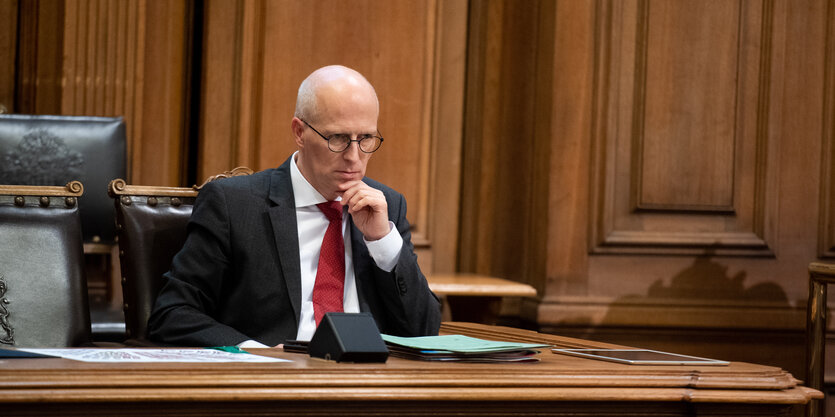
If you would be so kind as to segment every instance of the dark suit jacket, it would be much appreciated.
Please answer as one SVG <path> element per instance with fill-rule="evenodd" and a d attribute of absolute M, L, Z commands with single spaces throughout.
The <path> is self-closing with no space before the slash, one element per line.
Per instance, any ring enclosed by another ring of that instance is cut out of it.
<path fill-rule="evenodd" d="M 235 345 L 250 338 L 271 346 L 296 337 L 300 313 L 301 291 L 299 249 L 295 206 L 288 160 L 279 167 L 247 176 L 236 177 L 209 182 L 200 192 L 188 225 L 188 237 L 182 250 L 175 256 L 149 320 L 149 339 L 166 344 L 188 346 L 212 346 Z M 390 274 L 378 268 L 369 254 L 361 233 L 349 218 L 352 243 L 352 253 L 360 310 L 372 313 L 382 333 L 405 336 L 433 335 L 438 333 L 440 322 L 440 305 L 419 269 L 411 241 L 404 196 L 375 181 L 365 178 L 364 182 L 383 192 L 387 200 L 389 217 L 403 237 L 403 247 L 396 266 Z"/>

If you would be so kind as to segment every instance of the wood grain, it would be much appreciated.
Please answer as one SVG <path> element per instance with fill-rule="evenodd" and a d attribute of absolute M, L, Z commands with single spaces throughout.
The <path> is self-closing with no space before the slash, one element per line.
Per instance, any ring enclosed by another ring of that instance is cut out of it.
<path fill-rule="evenodd" d="M 15 79 L 15 56 L 17 49 L 17 30 L 18 2 L 15 0 L 0 0 L 0 113 L 11 113 L 14 111 Z"/>
<path fill-rule="evenodd" d="M 787 411 L 792 404 L 801 404 L 822 396 L 820 392 L 800 386 L 792 376 L 778 368 L 735 362 L 726 367 L 694 366 L 633 366 L 578 358 L 544 351 L 540 354 L 541 362 L 532 364 L 472 364 L 424 362 L 390 358 L 386 364 L 337 364 L 275 349 L 255 349 L 253 353 L 293 360 L 288 363 L 250 364 L 123 363 L 119 364 L 84 363 L 60 359 L 28 359 L 9 361 L 0 369 L 0 375 L 6 383 L 0 388 L 0 401 L 6 410 L 48 410 L 59 405 L 68 413 L 100 409 L 132 409 L 134 414 L 183 415 L 183 404 L 190 404 L 190 413 L 227 414 L 235 408 L 257 410 L 264 416 L 287 411 L 288 401 L 308 405 L 302 415 L 318 415 L 335 411 L 350 401 L 352 410 L 368 414 L 373 410 L 382 415 L 401 415 L 430 406 L 433 414 L 485 415 L 486 409 L 475 404 L 489 404 L 494 413 L 527 415 L 537 406 L 537 415 L 568 415 L 567 411 L 611 415 L 615 404 L 647 404 L 641 410 L 643 414 L 686 415 L 703 406 L 724 410 L 741 409 L 750 414 L 774 415 Z M 515 329 L 462 323 L 445 323 L 443 332 L 496 339 L 546 343 L 567 347 L 613 347 L 609 345 Z M 140 402 L 147 405 L 139 409 L 130 407 Z M 472 404 L 470 408 L 459 407 L 461 402 Z"/>

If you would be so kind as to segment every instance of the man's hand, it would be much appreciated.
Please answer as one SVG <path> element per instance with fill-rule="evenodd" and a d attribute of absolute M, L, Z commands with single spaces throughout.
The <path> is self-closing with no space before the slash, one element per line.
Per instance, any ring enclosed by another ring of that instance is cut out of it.
<path fill-rule="evenodd" d="M 369 186 L 362 181 L 358 181 L 349 187 L 342 195 L 342 204 L 347 206 L 349 214 L 353 217 L 353 222 L 362 233 L 367 241 L 373 241 L 381 239 L 389 233 L 390 229 L 387 208 L 387 203 L 382 192 Z"/>

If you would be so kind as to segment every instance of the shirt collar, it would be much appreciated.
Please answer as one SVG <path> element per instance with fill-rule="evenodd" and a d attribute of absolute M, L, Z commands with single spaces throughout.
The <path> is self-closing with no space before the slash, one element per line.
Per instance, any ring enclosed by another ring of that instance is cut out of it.
<path fill-rule="evenodd" d="M 298 151 L 296 151 L 291 158 L 291 164 L 290 171 L 295 203 L 295 207 L 306 207 L 329 201 L 323 197 L 307 180 L 302 174 L 298 168 L 296 162 Z M 336 200 L 341 200 L 341 197 L 337 197 Z"/>

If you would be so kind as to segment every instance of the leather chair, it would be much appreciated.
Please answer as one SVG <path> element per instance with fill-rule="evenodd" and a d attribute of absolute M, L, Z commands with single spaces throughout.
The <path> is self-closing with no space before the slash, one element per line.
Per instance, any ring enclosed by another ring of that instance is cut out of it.
<path fill-rule="evenodd" d="M 44 185 L 61 186 L 72 180 L 80 180 L 88 191 L 78 202 L 81 219 L 86 268 L 93 325 L 93 339 L 99 341 L 120 341 L 124 339 L 124 324 L 121 316 L 118 283 L 118 265 L 115 253 L 115 218 L 111 201 L 106 192 L 108 184 L 113 178 L 126 178 L 126 127 L 122 118 L 74 116 L 28 115 L 0 115 L 0 184 Z"/>
<path fill-rule="evenodd" d="M 108 193 L 114 200 L 116 211 L 116 224 L 121 265 L 126 332 L 129 339 L 128 344 L 147 344 L 147 323 L 157 295 L 161 287 L 163 274 L 169 270 L 173 258 L 185 242 L 187 225 L 195 201 L 200 189 L 209 181 L 232 176 L 252 174 L 252 169 L 240 167 L 209 178 L 203 185 L 190 187 L 172 187 L 129 185 L 122 179 L 113 180 L 108 187 Z"/>
<path fill-rule="evenodd" d="M 114 118 L 75 116 L 19 115 L 0 115 L 0 184 L 44 185 L 61 186 L 73 180 L 79 180 L 87 188 L 87 194 L 79 200 L 84 242 L 113 244 L 115 237 L 114 215 L 111 202 L 105 191 L 110 181 L 116 178 L 126 178 L 126 127 L 121 117 Z"/>
<path fill-rule="evenodd" d="M 92 340 L 87 290 L 83 266 L 82 234 L 78 203 L 84 187 L 75 180 L 64 187 L 48 186 L 20 186 L 0 185 L 0 347 L 64 347 L 86 345 Z"/>

